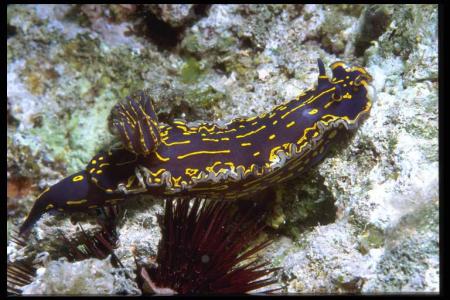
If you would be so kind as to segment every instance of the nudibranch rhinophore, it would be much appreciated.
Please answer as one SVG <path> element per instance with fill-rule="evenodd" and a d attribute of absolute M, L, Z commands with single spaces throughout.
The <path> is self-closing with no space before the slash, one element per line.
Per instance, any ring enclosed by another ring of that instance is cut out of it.
<path fill-rule="evenodd" d="M 46 190 L 37 198 L 31 211 L 20 229 L 21 234 L 27 233 L 43 213 L 55 210 L 67 212 L 80 211 L 115 204 L 126 199 L 127 195 L 144 193 L 165 197 L 201 196 L 217 199 L 236 199 L 250 196 L 266 188 L 299 175 L 323 159 L 332 144 L 346 132 L 355 130 L 369 114 L 372 104 L 369 88 L 371 77 L 365 69 L 360 67 L 347 67 L 342 61 L 331 64 L 332 76 L 331 80 L 326 74 L 323 62 L 318 59 L 319 73 L 317 86 L 303 92 L 294 99 L 283 103 L 260 115 L 247 118 L 237 118 L 224 125 L 199 122 L 189 124 L 181 120 L 176 120 L 170 125 L 159 124 L 150 95 L 146 92 L 139 92 L 115 106 L 112 112 L 112 122 L 122 142 L 121 146 L 101 152 L 94 156 L 85 169 L 62 180 Z"/>

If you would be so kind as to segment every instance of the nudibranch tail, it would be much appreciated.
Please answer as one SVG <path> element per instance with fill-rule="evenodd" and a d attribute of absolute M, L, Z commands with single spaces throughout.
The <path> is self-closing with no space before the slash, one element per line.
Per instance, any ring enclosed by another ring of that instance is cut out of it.
<path fill-rule="evenodd" d="M 37 197 L 31 210 L 26 219 L 19 230 L 19 235 L 26 235 L 32 227 L 44 213 L 55 210 L 64 211 L 72 205 L 81 204 L 87 204 L 89 191 L 89 183 L 87 175 L 85 171 L 81 171 L 70 176 L 62 180 L 51 187 L 47 188 Z"/>
<path fill-rule="evenodd" d="M 117 129 L 123 144 L 128 150 L 137 154 L 147 155 L 155 150 L 161 142 L 157 116 L 150 98 L 147 92 L 141 91 L 130 97 L 127 97 L 125 104 L 120 103 L 114 108 L 115 114 L 113 117 L 113 124 Z"/>
<path fill-rule="evenodd" d="M 42 197 L 38 197 L 33 205 L 32 209 L 31 210 L 22 224 L 19 229 L 19 235 L 22 236 L 27 236 L 31 229 L 34 225 L 46 211 L 45 208 L 46 206 L 45 201 L 40 201 L 38 200 Z"/>

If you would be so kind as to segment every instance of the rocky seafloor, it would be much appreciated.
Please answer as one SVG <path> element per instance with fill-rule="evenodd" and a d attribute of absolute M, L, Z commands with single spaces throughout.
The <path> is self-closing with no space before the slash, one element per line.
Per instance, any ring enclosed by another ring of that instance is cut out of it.
<path fill-rule="evenodd" d="M 11 241 L 12 232 L 20 225 L 37 195 L 46 187 L 83 168 L 98 150 L 109 146 L 115 140 L 108 127 L 108 114 L 117 101 L 139 89 L 151 89 L 161 123 L 179 117 L 187 120 L 228 121 L 238 116 L 252 116 L 263 112 L 313 86 L 318 77 L 317 58 L 321 58 L 327 65 L 339 60 L 366 68 L 373 77 L 376 96 L 370 115 L 347 146 L 326 159 L 315 169 L 278 187 L 273 211 L 268 222 L 272 229 L 264 233 L 275 241 L 260 254 L 261 259 L 271 261 L 271 267 L 282 267 L 277 278 L 282 293 L 396 293 L 439 292 L 438 83 L 438 5 L 7 5 L 7 179 L 8 235 L 7 262 L 32 260 L 38 270 L 33 282 L 23 288 L 23 294 L 140 294 L 135 282 L 112 267 L 109 260 L 90 259 L 71 263 L 61 258 L 57 230 L 63 230 L 68 237 L 80 230 L 68 216 L 45 216 L 37 223 L 24 248 Z M 163 200 L 147 197 L 139 202 L 126 204 L 125 216 L 118 225 L 119 247 L 115 252 L 126 268 L 134 269 L 131 247 L 148 256 L 155 255 L 160 236 L 156 214 L 163 212 Z M 81 222 L 86 231 L 95 224 L 81 216 Z"/>

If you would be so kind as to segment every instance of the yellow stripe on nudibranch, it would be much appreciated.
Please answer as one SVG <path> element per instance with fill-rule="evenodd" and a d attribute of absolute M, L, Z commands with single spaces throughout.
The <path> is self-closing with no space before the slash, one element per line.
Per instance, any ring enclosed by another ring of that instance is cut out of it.
<path fill-rule="evenodd" d="M 150 173 L 151 175 L 156 177 L 157 176 L 158 176 L 165 171 L 167 170 L 163 168 L 161 169 L 160 169 L 156 172 L 154 172 L 150 171 Z"/>
<path fill-rule="evenodd" d="M 157 151 L 153 152 L 155 153 L 156 157 L 160 160 L 164 162 L 168 161 L 171 159 L 168 157 L 162 157 Z"/>
<path fill-rule="evenodd" d="M 44 189 L 44 191 L 39 194 L 36 199 L 38 199 L 47 192 L 49 191 L 50 187 L 48 187 Z"/>
<path fill-rule="evenodd" d="M 237 135 L 236 138 L 243 138 L 254 134 L 266 128 L 266 126 L 264 125 L 262 126 L 261 127 L 257 129 L 246 133 L 241 135 Z"/>
<path fill-rule="evenodd" d="M 295 126 L 295 121 L 292 121 L 286 125 L 286 128 L 289 128 L 293 126 L 294 124 Z"/>
<path fill-rule="evenodd" d="M 335 90 L 335 87 L 333 87 L 327 90 L 326 90 L 315 96 L 311 96 L 308 100 L 306 100 L 297 106 L 292 109 L 281 116 L 281 119 L 283 119 L 290 114 L 300 108 L 315 101 L 316 100 L 327 93 L 331 92 L 331 91 Z"/>
<path fill-rule="evenodd" d="M 164 141 L 162 141 L 166 146 L 170 146 L 177 145 L 188 144 L 192 142 L 189 140 L 183 140 L 185 141 L 173 142 L 168 143 Z"/>
<path fill-rule="evenodd" d="M 231 152 L 230 150 L 226 150 L 210 151 L 205 150 L 203 151 L 198 151 L 192 152 L 182 155 L 177 156 L 178 159 L 183 159 L 190 156 L 204 154 L 227 154 Z"/>
<path fill-rule="evenodd" d="M 206 141 L 217 142 L 221 141 L 218 139 L 204 138 L 202 138 L 202 141 Z"/>
<path fill-rule="evenodd" d="M 189 176 L 193 176 L 197 174 L 199 171 L 198 169 L 188 168 L 185 170 L 185 174 Z"/>
<path fill-rule="evenodd" d="M 78 200 L 66 201 L 66 204 L 69 205 L 78 205 L 83 204 L 89 202 L 85 199 L 81 199 L 83 200 Z"/>

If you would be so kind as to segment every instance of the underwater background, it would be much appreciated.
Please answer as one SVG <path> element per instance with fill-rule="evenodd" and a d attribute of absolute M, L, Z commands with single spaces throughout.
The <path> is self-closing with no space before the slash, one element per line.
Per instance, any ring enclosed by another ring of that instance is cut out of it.
<path fill-rule="evenodd" d="M 317 59 L 321 58 L 327 67 L 335 61 L 366 68 L 372 76 L 376 97 L 370 115 L 347 146 L 335 152 L 310 172 L 277 187 L 272 210 L 266 222 L 270 227 L 257 238 L 269 237 L 275 241 L 258 255 L 272 267 L 280 267 L 276 285 L 282 293 L 396 293 L 439 292 L 438 53 L 438 5 L 124 5 L 7 5 L 7 205 L 8 211 L 7 262 L 27 261 L 38 269 L 31 283 L 22 288 L 23 294 L 141 294 L 134 280 L 115 270 L 108 258 L 72 262 L 62 259 L 60 229 L 69 237 L 79 233 L 78 221 L 87 232 L 97 226 L 90 216 L 45 216 L 37 223 L 24 248 L 10 239 L 41 191 L 68 175 L 83 169 L 94 155 L 114 141 L 108 118 L 111 109 L 119 100 L 141 88 L 152 91 L 160 123 L 180 118 L 190 121 L 229 121 L 235 117 L 260 114 L 312 87 L 318 78 Z M 145 196 L 136 196 L 141 199 L 125 204 L 125 216 L 118 224 L 119 246 L 114 252 L 127 269 L 136 268 L 129 248 L 134 248 L 143 256 L 155 256 L 161 235 L 157 215 L 163 213 L 163 200 Z"/>

